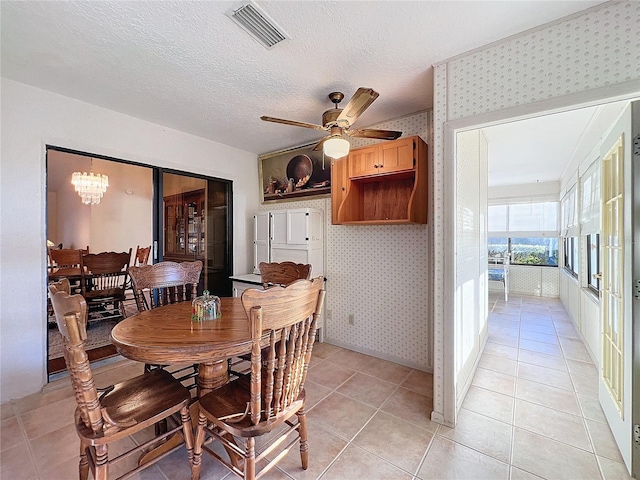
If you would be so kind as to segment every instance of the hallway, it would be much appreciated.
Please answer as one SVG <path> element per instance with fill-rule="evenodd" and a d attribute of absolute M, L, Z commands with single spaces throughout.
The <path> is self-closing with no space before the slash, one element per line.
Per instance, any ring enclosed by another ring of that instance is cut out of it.
<path fill-rule="evenodd" d="M 307 380 L 307 404 L 309 423 L 310 467 L 302 472 L 296 447 L 264 479 L 376 480 L 487 479 L 495 480 L 574 479 L 629 479 L 598 402 L 596 369 L 559 300 L 511 295 L 508 303 L 492 293 L 488 342 L 454 430 L 429 421 L 432 404 L 432 375 L 328 344 L 316 344 Z M 41 393 L 2 405 L 0 469 L 3 478 L 61 480 L 76 478 L 78 441 L 72 422 L 75 403 L 67 378 L 52 383 Z M 180 450 L 134 478 L 177 480 L 190 478 L 185 451 Z M 125 360 L 96 370 L 96 384 L 103 386 L 142 373 L 142 365 Z M 202 480 L 236 478 L 205 455 Z"/>

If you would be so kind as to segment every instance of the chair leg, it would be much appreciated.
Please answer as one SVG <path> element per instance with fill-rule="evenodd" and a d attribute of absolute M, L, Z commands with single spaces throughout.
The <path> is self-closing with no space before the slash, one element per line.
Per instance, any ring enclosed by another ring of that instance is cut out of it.
<path fill-rule="evenodd" d="M 183 428 L 185 445 L 187 452 L 188 458 L 191 464 L 193 456 L 193 445 L 194 441 L 192 424 L 190 415 L 189 406 L 184 406 L 180 411 Z"/>
<path fill-rule="evenodd" d="M 255 480 L 255 437 L 248 437 L 246 441 L 246 450 L 244 470 L 244 480 Z"/>
<path fill-rule="evenodd" d="M 205 428 L 207 421 L 206 416 L 200 412 L 198 418 L 198 422 L 194 444 L 194 447 L 191 464 L 191 480 L 200 480 L 200 472 L 202 457 L 202 449 L 205 438 Z"/>
<path fill-rule="evenodd" d="M 303 407 L 298 411 L 297 415 L 299 423 L 300 451 L 302 469 L 305 470 L 308 468 L 308 445 L 307 438 L 308 436 L 307 429 L 306 412 Z"/>
<path fill-rule="evenodd" d="M 109 476 L 108 467 L 108 452 L 107 445 L 99 445 L 95 447 L 96 449 L 96 462 L 94 476 L 94 480 L 108 480 L 108 474 Z"/>
<path fill-rule="evenodd" d="M 88 445 L 81 441 L 80 444 L 80 448 L 79 471 L 79 480 L 87 480 L 89 472 L 89 466 L 86 449 Z"/>

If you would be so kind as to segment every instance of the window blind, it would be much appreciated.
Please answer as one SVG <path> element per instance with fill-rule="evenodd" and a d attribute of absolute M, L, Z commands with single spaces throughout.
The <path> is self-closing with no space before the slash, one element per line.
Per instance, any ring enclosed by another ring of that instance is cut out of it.
<path fill-rule="evenodd" d="M 562 222 L 561 235 L 564 237 L 578 236 L 577 206 L 576 185 L 574 185 L 565 195 L 561 201 L 562 217 Z"/>

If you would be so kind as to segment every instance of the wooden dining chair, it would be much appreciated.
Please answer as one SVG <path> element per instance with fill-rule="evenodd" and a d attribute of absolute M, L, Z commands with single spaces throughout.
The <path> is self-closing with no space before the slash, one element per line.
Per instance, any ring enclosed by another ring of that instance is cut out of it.
<path fill-rule="evenodd" d="M 299 280 L 286 287 L 276 286 L 266 290 L 248 289 L 242 294 L 242 302 L 248 318 L 252 341 L 251 352 L 251 375 L 242 377 L 199 398 L 199 415 L 193 457 L 192 480 L 197 480 L 200 475 L 202 452 L 206 451 L 237 475 L 250 480 L 256 479 L 256 464 L 268 456 L 279 446 L 287 450 L 299 439 L 302 468 L 306 470 L 308 466 L 308 450 L 304 384 L 315 338 L 317 323 L 324 301 L 323 278 L 319 277 L 313 280 Z M 235 466 L 206 445 L 207 434 L 215 441 L 220 441 L 227 451 L 235 452 L 245 460 Z M 256 438 L 272 433 L 263 445 L 261 453 L 256 456 L 255 447 Z M 268 354 L 265 362 L 261 354 L 261 343 L 266 336 L 268 340 Z M 277 455 L 262 468 L 258 476 L 275 465 L 281 457 Z M 244 451 L 236 445 L 234 441 L 243 442 Z M 296 415 L 298 422 L 292 421 Z M 211 422 L 214 428 L 208 428 Z"/>
<path fill-rule="evenodd" d="M 59 330 L 65 344 L 64 355 L 76 400 L 75 425 L 80 441 L 79 480 L 86 480 L 90 469 L 95 480 L 108 480 L 111 467 L 138 452 L 144 453 L 149 448 L 157 445 L 174 433 L 183 437 L 189 459 L 192 457 L 193 433 L 189 409 L 191 398 L 189 391 L 164 370 L 157 370 L 102 389 L 96 388 L 91 368 L 85 349 L 86 335 L 87 305 L 82 295 L 69 295 L 60 285 L 52 284 L 49 289 Z M 141 444 L 139 436 L 128 441 L 137 446 L 121 454 L 122 442 L 117 441 L 146 429 L 145 440 Z M 162 420 L 167 420 L 168 430 L 148 441 L 147 437 L 153 430 L 152 426 Z M 164 457 L 159 456 L 133 468 L 129 473 L 134 474 Z M 109 455 L 109 445 L 118 442 L 117 453 L 112 459 Z M 180 448 L 181 443 L 172 450 Z"/>
<path fill-rule="evenodd" d="M 76 279 L 72 283 L 71 287 L 74 293 L 81 293 L 81 278 L 83 270 L 83 255 L 89 253 L 89 248 L 87 245 L 86 249 L 61 249 L 48 247 L 49 264 L 49 276 L 50 280 L 57 280 L 68 277 Z"/>
<path fill-rule="evenodd" d="M 261 277 L 264 289 L 275 285 L 286 286 L 298 279 L 310 279 L 312 266 L 309 264 L 302 264 L 287 261 L 279 263 L 275 262 L 270 263 L 262 262 L 259 265 Z"/>
<path fill-rule="evenodd" d="M 186 301 L 192 301 L 195 297 L 203 266 L 202 261 L 198 261 L 181 263 L 166 261 L 151 265 L 133 266 L 129 268 L 129 274 L 131 278 L 135 300 L 139 311 L 149 310 L 161 306 Z M 151 371 L 159 368 L 168 369 L 178 380 L 187 382 L 188 388 L 193 389 L 196 385 L 195 381 L 198 371 L 198 364 L 192 364 L 188 366 L 145 364 L 145 371 Z"/>
<path fill-rule="evenodd" d="M 125 294 L 128 276 L 128 270 L 132 249 L 127 252 L 104 252 L 96 254 L 89 254 L 83 255 L 83 268 L 82 294 L 89 307 L 89 319 L 124 318 L 126 314 L 124 306 Z"/>

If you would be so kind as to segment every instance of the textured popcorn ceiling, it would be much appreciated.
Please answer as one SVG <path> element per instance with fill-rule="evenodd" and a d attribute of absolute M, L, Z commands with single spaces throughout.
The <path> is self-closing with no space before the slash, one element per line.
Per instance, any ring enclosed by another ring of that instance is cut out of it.
<path fill-rule="evenodd" d="M 305 129 L 262 122 L 258 116 L 267 115 L 319 124 L 322 112 L 332 106 L 325 95 L 334 90 L 344 91 L 347 100 L 359 86 L 375 88 L 381 95 L 355 125 L 365 126 L 432 107 L 433 89 L 432 64 L 533 27 L 596 5 L 600 1 L 522 1 L 496 2 L 440 2 L 262 1 L 257 2 L 292 38 L 268 51 L 223 14 L 241 2 L 157 2 L 97 2 L 1 1 L 1 76 L 256 153 L 262 153 L 319 139 L 322 133 Z"/>

